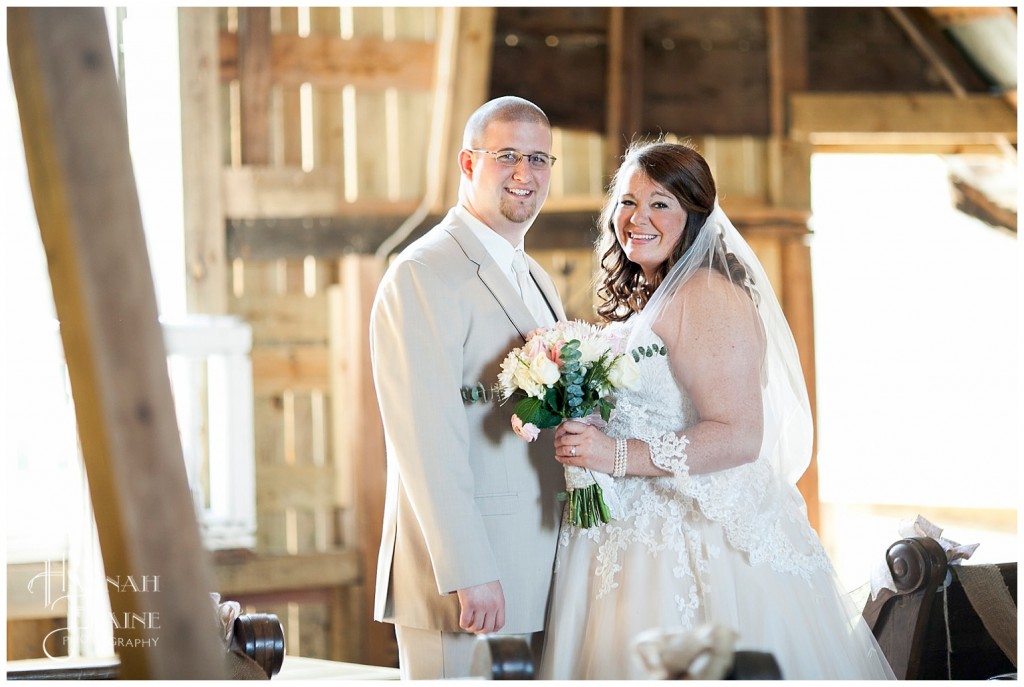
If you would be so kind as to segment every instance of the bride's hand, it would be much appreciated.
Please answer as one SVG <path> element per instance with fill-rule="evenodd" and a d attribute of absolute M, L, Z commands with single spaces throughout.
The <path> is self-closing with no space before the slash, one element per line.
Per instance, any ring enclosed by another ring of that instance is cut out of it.
<path fill-rule="evenodd" d="M 614 464 L 615 440 L 593 426 L 577 421 L 567 420 L 559 425 L 555 433 L 555 459 L 565 465 L 581 467 L 610 474 L 613 472 Z"/>

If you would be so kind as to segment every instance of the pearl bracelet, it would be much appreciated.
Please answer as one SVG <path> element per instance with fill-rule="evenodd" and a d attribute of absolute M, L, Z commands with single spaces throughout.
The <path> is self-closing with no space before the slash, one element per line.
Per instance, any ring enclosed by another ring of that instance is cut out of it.
<path fill-rule="evenodd" d="M 612 477 L 622 477 L 626 474 L 628 455 L 628 445 L 626 439 L 616 439 L 614 463 Z"/>

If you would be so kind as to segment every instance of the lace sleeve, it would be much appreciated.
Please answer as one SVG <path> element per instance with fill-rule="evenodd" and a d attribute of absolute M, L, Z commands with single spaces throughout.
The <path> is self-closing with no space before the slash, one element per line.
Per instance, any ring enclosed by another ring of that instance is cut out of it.
<path fill-rule="evenodd" d="M 687 462 L 686 448 L 689 443 L 689 439 L 685 435 L 669 432 L 646 442 L 649 446 L 651 463 L 657 467 L 671 473 L 680 479 L 684 479 L 688 476 L 689 468 Z"/>

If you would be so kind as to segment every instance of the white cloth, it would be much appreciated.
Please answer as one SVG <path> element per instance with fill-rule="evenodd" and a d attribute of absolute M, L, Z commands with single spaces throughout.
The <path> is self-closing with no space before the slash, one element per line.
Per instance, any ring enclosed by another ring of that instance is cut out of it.
<path fill-rule="evenodd" d="M 626 512 L 622 518 L 597 528 L 579 529 L 563 524 L 559 539 L 551 606 L 539 677 L 543 679 L 642 679 L 649 677 L 638 657 L 625 653 L 638 635 L 653 628 L 691 630 L 710 623 L 737 631 L 736 649 L 772 652 L 786 679 L 880 679 L 894 676 L 857 607 L 839 587 L 833 569 L 807 518 L 798 492 L 770 469 L 766 458 L 753 463 L 715 473 L 691 475 L 680 485 L 674 476 L 656 478 L 629 476 L 615 480 L 614 488 Z M 641 379 L 636 391 L 620 391 L 606 431 L 612 437 L 650 439 L 683 430 L 699 420 L 692 402 L 676 384 L 667 357 L 659 355 L 640 359 Z M 652 331 L 639 332 L 639 340 L 650 343 L 661 341 Z M 636 318 L 622 325 L 629 333 Z"/>
<path fill-rule="evenodd" d="M 528 262 L 525 253 L 522 249 L 516 249 L 512 263 L 512 268 L 519 291 L 524 301 L 540 326 L 549 327 L 555 324 L 555 320 L 550 308 L 530 274 Z"/>

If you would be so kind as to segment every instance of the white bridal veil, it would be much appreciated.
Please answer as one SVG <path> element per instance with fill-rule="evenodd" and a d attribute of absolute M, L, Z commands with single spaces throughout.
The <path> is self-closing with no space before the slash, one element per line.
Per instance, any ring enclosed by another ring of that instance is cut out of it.
<path fill-rule="evenodd" d="M 794 485 L 809 465 L 812 449 L 813 427 L 806 385 L 793 335 L 761 263 L 716 201 L 714 207 L 693 244 L 670 270 L 639 315 L 630 337 L 637 337 L 640 332 L 650 331 L 654 323 L 662 316 L 682 285 L 698 274 L 708 275 L 697 270 L 710 267 L 715 263 L 726 265 L 726 254 L 731 253 L 746 271 L 746 283 L 737 285 L 748 289 L 756 306 L 766 338 L 766 352 L 762 367 L 762 393 L 764 416 L 764 433 L 759 459 L 767 462 L 784 481 Z M 640 342 L 630 340 L 627 351 Z M 727 274 L 731 281 L 735 282 L 736 276 Z"/>

